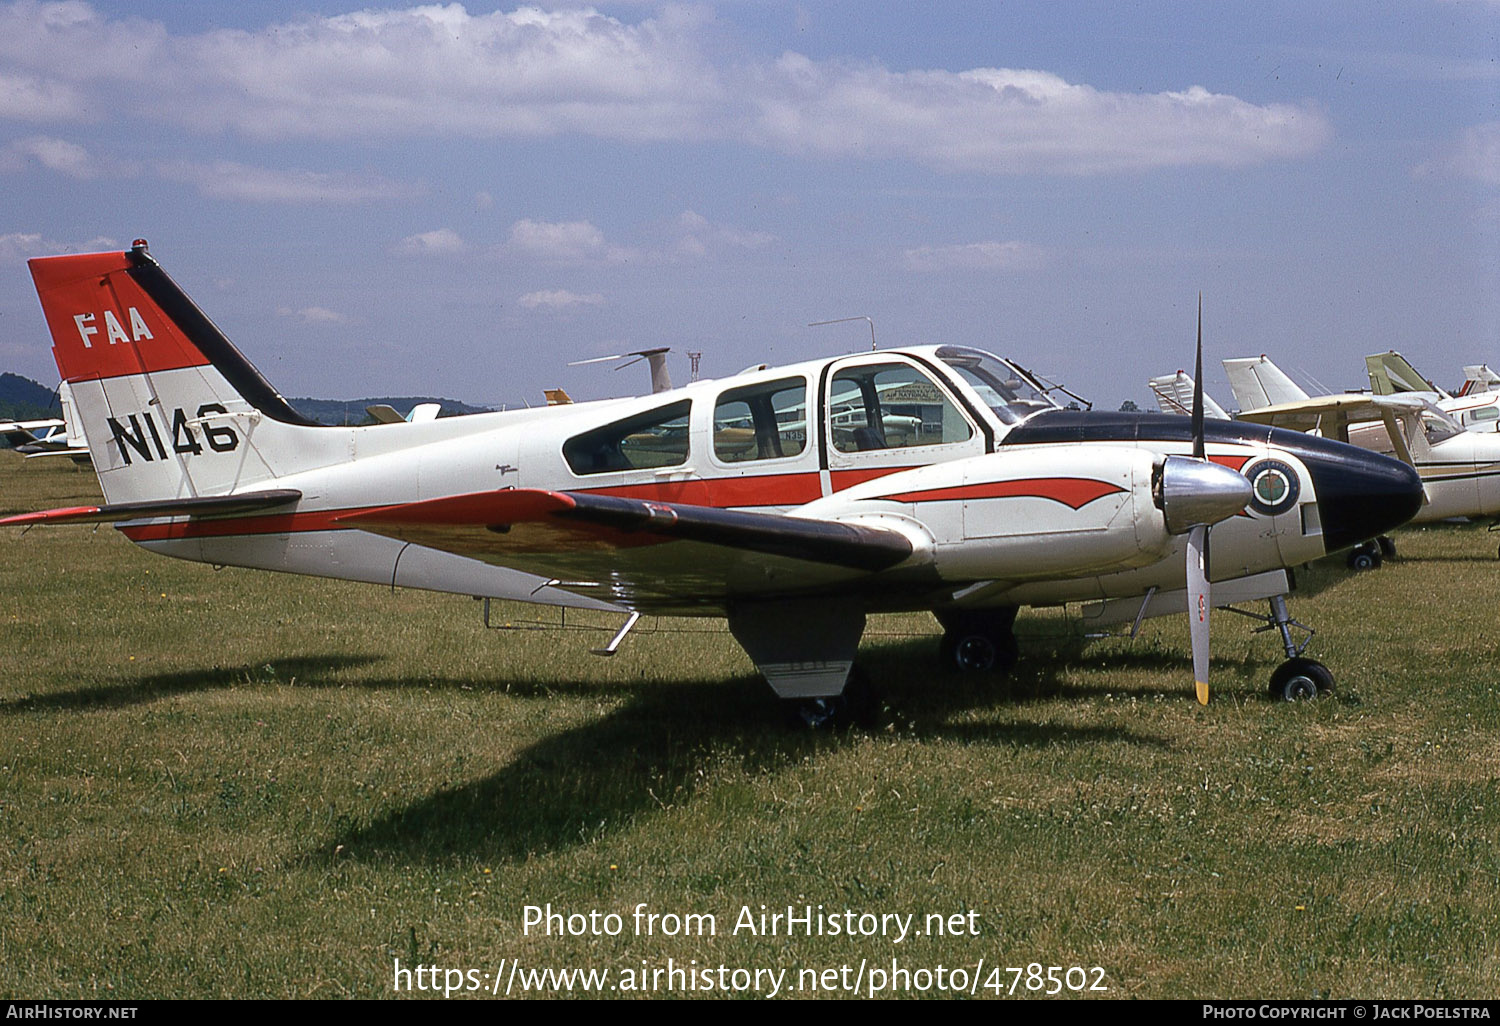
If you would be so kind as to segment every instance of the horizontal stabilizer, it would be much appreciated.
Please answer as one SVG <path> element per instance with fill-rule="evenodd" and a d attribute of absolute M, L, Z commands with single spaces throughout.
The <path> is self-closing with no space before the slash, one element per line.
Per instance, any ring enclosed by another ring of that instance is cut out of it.
<path fill-rule="evenodd" d="M 339 523 L 461 554 L 484 555 L 501 551 L 541 553 L 594 548 L 620 549 L 677 540 L 689 541 L 871 572 L 887 569 L 912 555 L 911 541 L 897 531 L 838 522 L 590 494 L 529 489 L 512 489 L 442 498 L 350 514 L 339 518 Z"/>
<path fill-rule="evenodd" d="M 105 523 L 138 519 L 166 517 L 226 515 L 252 512 L 297 501 L 303 493 L 295 489 L 274 489 L 233 495 L 185 498 L 63 508 L 17 515 L 0 519 L 0 526 L 28 526 L 42 524 Z"/>

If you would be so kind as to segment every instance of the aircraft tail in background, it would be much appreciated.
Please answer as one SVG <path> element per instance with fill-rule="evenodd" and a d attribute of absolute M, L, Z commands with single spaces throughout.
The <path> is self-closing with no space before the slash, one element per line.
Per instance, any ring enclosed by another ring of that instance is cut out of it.
<path fill-rule="evenodd" d="M 1309 399 L 1308 394 L 1295 383 L 1264 354 L 1258 357 L 1223 360 L 1223 365 L 1241 412 Z"/>

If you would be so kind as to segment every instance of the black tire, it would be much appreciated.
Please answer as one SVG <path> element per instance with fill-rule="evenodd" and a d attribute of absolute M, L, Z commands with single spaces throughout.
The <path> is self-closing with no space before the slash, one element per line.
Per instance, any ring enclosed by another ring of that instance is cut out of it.
<path fill-rule="evenodd" d="M 945 615 L 940 618 L 945 630 L 940 646 L 940 660 L 944 668 L 961 673 L 1008 673 L 1017 662 L 1019 650 L 1012 628 L 1015 614 L 1014 608 L 997 612 L 969 612 L 959 615 Z"/>
<path fill-rule="evenodd" d="M 1347 558 L 1347 564 L 1350 569 L 1359 572 L 1370 571 L 1379 568 L 1382 563 L 1382 558 L 1378 547 L 1371 549 L 1362 546 L 1351 551 Z"/>
<path fill-rule="evenodd" d="M 852 669 L 843 691 L 836 696 L 796 699 L 786 699 L 785 704 L 789 720 L 795 725 L 814 730 L 838 731 L 857 724 L 868 725 L 873 721 L 878 705 L 874 687 L 861 667 L 856 666 Z"/>
<path fill-rule="evenodd" d="M 1396 558 L 1397 552 L 1394 540 L 1388 536 L 1383 535 L 1378 537 L 1377 541 L 1382 557 L 1387 560 Z"/>
<path fill-rule="evenodd" d="M 985 673 L 994 671 L 1000 663 L 1000 651 L 993 638 L 982 633 L 967 633 L 959 635 L 946 634 L 942 640 L 940 658 L 946 667 L 962 673 Z"/>
<path fill-rule="evenodd" d="M 1286 660 L 1270 677 L 1269 692 L 1272 699 L 1289 702 L 1313 699 L 1332 692 L 1334 688 L 1334 678 L 1326 666 L 1314 660 L 1298 657 Z"/>

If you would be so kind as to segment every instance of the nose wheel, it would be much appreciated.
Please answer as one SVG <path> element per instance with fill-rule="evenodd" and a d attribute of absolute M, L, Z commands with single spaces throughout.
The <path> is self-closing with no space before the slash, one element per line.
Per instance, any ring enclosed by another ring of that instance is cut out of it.
<path fill-rule="evenodd" d="M 1350 569 L 1359 572 L 1379 569 L 1385 557 L 1381 546 L 1375 540 L 1356 547 L 1350 551 L 1347 557 L 1347 564 Z"/>
<path fill-rule="evenodd" d="M 1270 679 L 1269 692 L 1272 699 L 1291 702 L 1316 698 L 1323 694 L 1332 692 L 1334 685 L 1332 673 L 1322 663 L 1302 657 L 1292 657 L 1279 666 Z"/>
<path fill-rule="evenodd" d="M 1314 633 L 1313 629 L 1293 619 L 1289 614 L 1284 595 L 1276 595 L 1269 598 L 1270 614 L 1262 615 L 1231 606 L 1224 609 L 1261 622 L 1254 632 L 1278 631 L 1287 659 L 1272 673 L 1267 691 L 1274 701 L 1299 701 L 1319 697 L 1334 690 L 1334 678 L 1330 670 L 1320 662 L 1304 657 L 1302 653 L 1310 642 Z M 1305 633 L 1300 642 L 1294 640 L 1292 633 L 1294 627 Z"/>
<path fill-rule="evenodd" d="M 1005 673 L 1013 668 L 1018 658 L 1018 646 L 1013 629 L 1018 607 L 1008 606 L 992 609 L 939 612 L 935 614 L 945 630 L 940 644 L 940 661 L 944 668 L 963 673 Z"/>
<path fill-rule="evenodd" d="M 1319 662 L 1301 655 L 1312 635 L 1312 630 L 1290 618 L 1284 596 L 1275 596 L 1270 599 L 1271 612 L 1263 631 L 1274 628 L 1279 631 L 1285 653 L 1289 657 L 1271 675 L 1268 691 L 1273 700 L 1288 701 L 1301 701 L 1315 698 L 1334 691 L 1334 677 L 1329 669 Z M 1309 632 L 1300 645 L 1294 642 L 1290 629 L 1293 625 Z M 1377 546 L 1376 550 L 1377 566 L 1379 550 Z"/>

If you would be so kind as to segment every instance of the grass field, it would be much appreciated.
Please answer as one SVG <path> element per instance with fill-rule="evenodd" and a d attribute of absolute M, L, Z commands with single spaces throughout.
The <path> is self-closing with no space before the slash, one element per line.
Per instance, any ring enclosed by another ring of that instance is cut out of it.
<path fill-rule="evenodd" d="M 485 973 L 575 968 L 630 972 L 678 967 L 785 970 L 781 992 L 796 991 L 802 970 L 873 968 L 965 972 L 981 997 L 1012 987 L 1011 966 L 1099 967 L 1111 997 L 1491 997 L 1500 985 L 1500 694 L 1500 564 L 1484 527 L 1412 529 L 1396 535 L 1402 558 L 1357 578 L 1332 561 L 1301 571 L 1292 614 L 1319 629 L 1311 651 L 1338 675 L 1338 695 L 1311 704 L 1272 704 L 1263 692 L 1280 647 L 1239 617 L 1216 617 L 1213 705 L 1194 703 L 1183 623 L 1150 621 L 1137 641 L 1081 641 L 1073 621 L 1051 612 L 1022 612 L 1022 667 L 1006 682 L 938 674 L 935 627 L 928 617 L 874 618 L 861 653 L 884 698 L 877 725 L 832 735 L 788 728 L 764 684 L 717 621 L 675 622 L 631 638 L 613 660 L 586 654 L 603 635 L 485 630 L 472 600 L 181 563 L 139 551 L 109 527 L 6 531 L 0 547 L 6 594 L 0 727 L 0 996 L 11 998 L 392 997 L 395 962 Z M 957 936 L 762 936 L 732 929 L 742 906 L 885 914 L 977 913 Z M 84 501 L 97 494 L 89 472 L 0 452 L 0 508 L 16 511 Z M 525 905 L 623 917 L 618 937 L 522 931 Z M 642 902 L 649 912 L 716 916 L 714 936 L 640 936 L 630 914 Z"/>

